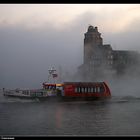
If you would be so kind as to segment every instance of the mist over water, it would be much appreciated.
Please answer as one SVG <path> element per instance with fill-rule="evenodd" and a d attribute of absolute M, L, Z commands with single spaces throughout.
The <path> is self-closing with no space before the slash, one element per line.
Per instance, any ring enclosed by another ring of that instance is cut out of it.
<path fill-rule="evenodd" d="M 105 136 L 109 136 L 113 135 L 118 136 L 125 135 L 127 136 L 140 135 L 140 128 L 139 119 L 140 111 L 139 107 L 140 103 L 140 98 L 136 98 L 128 96 L 121 96 L 122 97 L 117 96 L 112 96 L 112 99 L 89 101 L 68 101 L 70 102 L 62 101 L 51 101 L 47 100 L 42 102 L 35 100 L 25 100 L 10 98 L 3 98 L 5 99 L 0 98 L 0 135 L 13 136 L 72 136 Z"/>
<path fill-rule="evenodd" d="M 113 50 L 126 50 L 135 51 L 140 53 L 140 31 L 139 24 L 140 26 L 139 13 L 140 5 L 127 5 L 127 6 L 119 4 L 99 5 L 94 4 L 76 6 L 66 5 L 39 5 L 9 5 L 0 5 L 0 88 L 0 135 L 3 136 L 72 136 L 102 136 L 106 135 L 121 136 L 119 135 L 131 136 L 140 135 L 140 67 L 140 63 L 136 65 L 129 65 L 126 69 L 125 73 L 120 75 L 111 74 L 103 68 L 100 69 L 101 75 L 94 75 L 97 73 L 91 73 L 88 79 L 84 79 L 78 72 L 78 67 L 83 64 L 84 36 L 89 25 L 97 26 L 103 39 L 103 44 L 110 44 Z M 35 89 L 42 88 L 42 83 L 48 80 L 48 71 L 52 66 L 58 71 L 58 77 L 63 81 L 71 81 L 92 82 L 105 81 L 108 85 L 111 91 L 111 98 L 107 99 L 102 99 L 90 101 L 75 101 L 53 100 L 40 101 L 36 99 L 36 100 L 12 98 L 3 96 L 2 88 L 9 89 L 14 89 L 18 88 L 23 89 Z"/>

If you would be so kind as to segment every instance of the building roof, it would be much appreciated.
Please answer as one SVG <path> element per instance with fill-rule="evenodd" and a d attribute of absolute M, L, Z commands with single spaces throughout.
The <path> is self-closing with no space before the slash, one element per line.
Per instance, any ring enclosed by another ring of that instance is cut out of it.
<path fill-rule="evenodd" d="M 105 50 L 112 50 L 112 48 L 110 44 L 104 44 L 103 47 Z"/>

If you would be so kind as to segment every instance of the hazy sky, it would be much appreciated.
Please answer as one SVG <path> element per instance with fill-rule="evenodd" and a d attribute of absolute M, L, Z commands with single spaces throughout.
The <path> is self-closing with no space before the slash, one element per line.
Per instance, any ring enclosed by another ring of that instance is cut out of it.
<path fill-rule="evenodd" d="M 41 82 L 46 81 L 49 67 L 54 66 L 58 69 L 61 65 L 62 71 L 66 71 L 70 72 L 75 71 L 77 67 L 83 63 L 83 44 L 84 34 L 87 30 L 89 24 L 97 26 L 99 31 L 102 35 L 104 44 L 111 44 L 113 49 L 134 50 L 140 50 L 139 44 L 140 40 L 140 4 L 0 4 L 0 87 L 7 87 L 11 88 L 20 87 L 37 87 L 37 88 L 41 86 Z"/>

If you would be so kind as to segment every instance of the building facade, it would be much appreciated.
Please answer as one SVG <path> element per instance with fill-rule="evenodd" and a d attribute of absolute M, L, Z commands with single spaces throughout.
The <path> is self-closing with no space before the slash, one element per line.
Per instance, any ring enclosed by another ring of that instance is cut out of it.
<path fill-rule="evenodd" d="M 139 53 L 135 52 L 135 51 L 115 50 L 113 50 L 111 45 L 109 44 L 103 44 L 103 40 L 101 36 L 101 33 L 98 32 L 98 28 L 90 25 L 88 28 L 87 32 L 84 35 L 84 54 L 83 63 L 82 65 L 78 67 L 78 72 L 84 80 L 95 80 L 102 79 L 105 77 L 123 75 L 127 73 L 131 70 L 131 72 L 136 69 L 139 64 L 140 57 Z"/>

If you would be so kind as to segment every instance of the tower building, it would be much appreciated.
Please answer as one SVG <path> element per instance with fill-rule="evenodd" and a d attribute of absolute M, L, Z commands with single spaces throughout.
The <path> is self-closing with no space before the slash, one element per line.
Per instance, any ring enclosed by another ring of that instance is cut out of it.
<path fill-rule="evenodd" d="M 113 50 L 110 44 L 103 44 L 103 40 L 101 36 L 101 33 L 99 32 L 97 27 L 92 27 L 94 26 L 90 25 L 87 30 L 87 31 L 84 35 L 84 41 L 83 64 L 78 67 L 78 74 L 79 72 L 83 79 L 84 80 L 92 80 L 103 79 L 106 77 L 114 75 L 122 75 L 129 72 L 128 68 L 129 69 L 133 70 L 133 68 L 135 68 L 140 64 L 139 59 L 140 61 L 140 54 L 135 51 L 117 50 Z"/>

